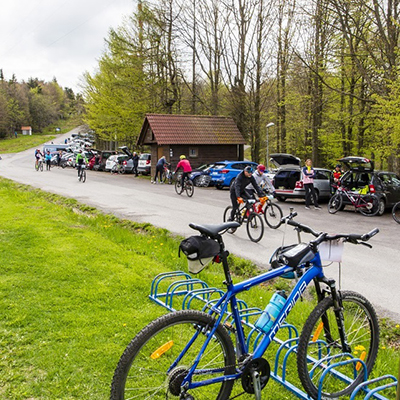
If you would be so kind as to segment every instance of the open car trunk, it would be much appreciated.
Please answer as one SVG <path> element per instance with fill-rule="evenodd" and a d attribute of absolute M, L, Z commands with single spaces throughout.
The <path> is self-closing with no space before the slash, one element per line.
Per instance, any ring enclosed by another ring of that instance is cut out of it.
<path fill-rule="evenodd" d="M 290 169 L 286 170 L 281 170 L 276 173 L 274 177 L 274 185 L 276 189 L 283 190 L 294 190 L 295 188 L 296 182 L 300 180 L 300 169 L 296 170 Z"/>

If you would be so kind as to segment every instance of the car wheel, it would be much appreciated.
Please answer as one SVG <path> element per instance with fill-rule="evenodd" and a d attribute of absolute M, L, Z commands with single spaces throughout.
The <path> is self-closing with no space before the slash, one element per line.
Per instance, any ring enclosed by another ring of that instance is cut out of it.
<path fill-rule="evenodd" d="M 276 198 L 279 202 L 285 202 L 286 198 L 286 197 L 281 196 L 277 195 Z"/>
<path fill-rule="evenodd" d="M 216 184 L 216 188 L 219 190 L 222 190 L 223 188 L 222 184 Z"/>
<path fill-rule="evenodd" d="M 384 213 L 386 208 L 386 204 L 383 198 L 380 198 L 378 201 L 378 210 L 377 214 L 378 216 L 382 216 Z"/>
<path fill-rule="evenodd" d="M 194 178 L 193 182 L 194 186 L 195 186 L 199 187 L 200 185 L 200 176 L 198 176 Z"/>

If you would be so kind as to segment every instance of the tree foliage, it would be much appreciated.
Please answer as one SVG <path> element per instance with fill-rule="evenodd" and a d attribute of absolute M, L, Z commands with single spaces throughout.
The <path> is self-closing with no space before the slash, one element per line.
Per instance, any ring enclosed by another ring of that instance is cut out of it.
<path fill-rule="evenodd" d="M 31 126 L 34 132 L 40 132 L 47 126 L 54 123 L 58 120 L 67 118 L 78 110 L 82 111 L 82 98 L 79 96 L 76 97 L 72 89 L 62 89 L 54 79 L 51 83 L 42 81 L 37 78 L 29 78 L 27 82 L 18 82 L 14 74 L 9 81 L 6 81 L 2 70 L 0 70 L 0 139 L 8 136 L 12 137 L 15 131 L 20 131 L 22 126 Z"/>
<path fill-rule="evenodd" d="M 105 52 L 99 62 L 98 73 L 86 76 L 85 96 L 88 103 L 88 123 L 103 137 L 134 143 L 146 112 L 207 114 L 232 116 L 251 147 L 252 158 L 256 161 L 264 161 L 266 146 L 266 125 L 272 121 L 276 125 L 269 129 L 270 152 L 290 152 L 302 158 L 312 157 L 317 166 L 333 166 L 338 158 L 349 155 L 360 155 L 377 159 L 381 167 L 399 170 L 398 118 L 397 114 L 399 54 L 399 19 L 400 3 L 396 0 L 236 0 L 228 1 L 204 0 L 154 0 L 146 2 L 139 1 L 137 10 L 120 28 L 110 31 Z"/>

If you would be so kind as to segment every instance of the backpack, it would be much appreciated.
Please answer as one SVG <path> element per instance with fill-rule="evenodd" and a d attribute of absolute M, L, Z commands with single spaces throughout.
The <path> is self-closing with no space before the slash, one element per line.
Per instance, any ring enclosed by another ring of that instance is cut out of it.
<path fill-rule="evenodd" d="M 188 266 L 189 272 L 196 274 L 202 271 L 208 263 L 212 261 L 215 256 L 219 254 L 220 250 L 220 246 L 215 240 L 208 238 L 204 236 L 192 236 L 180 242 L 179 251 L 179 257 L 181 251 L 186 255 L 188 262 Z"/>

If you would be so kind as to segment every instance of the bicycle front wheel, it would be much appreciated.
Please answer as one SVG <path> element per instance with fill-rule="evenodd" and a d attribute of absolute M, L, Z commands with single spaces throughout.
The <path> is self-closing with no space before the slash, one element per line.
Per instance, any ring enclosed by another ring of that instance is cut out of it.
<path fill-rule="evenodd" d="M 134 399 L 141 399 L 164 400 L 168 398 L 178 397 L 181 391 L 181 384 L 209 335 L 210 329 L 215 325 L 215 320 L 210 316 L 202 312 L 194 310 L 184 310 L 165 315 L 152 322 L 140 332 L 130 343 L 121 357 L 114 374 L 111 389 L 111 400 Z M 224 375 L 233 374 L 235 370 L 235 354 L 232 342 L 225 328 L 220 324 L 204 352 L 192 377 L 192 383 L 198 382 Z M 233 381 L 225 381 L 206 386 L 201 386 L 188 391 L 196 400 L 227 399 L 232 389 Z"/>
<path fill-rule="evenodd" d="M 334 214 L 341 209 L 343 201 L 341 194 L 334 194 L 330 199 L 328 203 L 328 212 L 332 214 Z"/>
<path fill-rule="evenodd" d="M 393 218 L 396 222 L 400 224 L 400 201 L 393 206 L 392 213 Z"/>
<path fill-rule="evenodd" d="M 305 324 L 299 340 L 297 362 L 299 376 L 305 390 L 315 400 L 318 396 L 318 388 L 321 377 L 329 365 L 350 360 L 351 356 L 343 351 L 335 315 L 332 297 L 327 297 L 316 306 L 309 316 Z M 369 374 L 375 362 L 377 354 L 379 341 L 379 327 L 376 314 L 370 302 L 358 293 L 345 291 L 342 295 L 343 309 L 343 320 L 347 342 L 351 349 L 351 355 L 365 362 Z M 334 367 L 322 380 L 322 398 L 329 398 L 336 399 L 351 393 L 358 384 L 362 382 L 364 371 L 361 363 L 351 363 Z M 348 376 L 349 380 L 344 380 L 342 376 Z M 338 357 L 331 360 L 332 355 Z"/>
<path fill-rule="evenodd" d="M 281 224 L 281 218 L 283 217 L 283 213 L 281 208 L 277 205 L 272 203 L 268 204 L 267 202 L 267 205 L 264 211 L 264 218 L 266 223 L 270 228 L 275 229 L 279 228 Z"/>
<path fill-rule="evenodd" d="M 186 193 L 188 197 L 192 197 L 194 193 L 194 186 L 192 181 L 188 179 L 185 183 L 185 187 Z"/>
<path fill-rule="evenodd" d="M 82 170 L 81 175 L 81 181 L 84 183 L 86 180 L 86 170 Z"/>
<path fill-rule="evenodd" d="M 379 202 L 376 196 L 366 195 L 361 200 L 360 204 L 363 207 L 359 207 L 360 212 L 362 215 L 369 216 L 374 216 L 378 213 L 379 209 Z"/>
<path fill-rule="evenodd" d="M 259 214 L 258 214 L 251 212 L 247 219 L 247 233 L 251 241 L 255 242 L 259 242 L 262 238 L 264 233 L 264 225 L 262 219 Z"/>
<path fill-rule="evenodd" d="M 40 162 L 39 167 L 40 171 L 43 172 L 43 162 Z"/>

